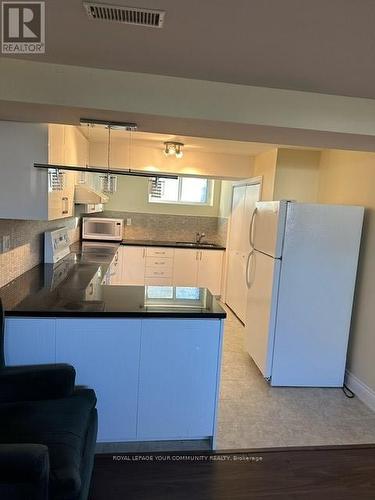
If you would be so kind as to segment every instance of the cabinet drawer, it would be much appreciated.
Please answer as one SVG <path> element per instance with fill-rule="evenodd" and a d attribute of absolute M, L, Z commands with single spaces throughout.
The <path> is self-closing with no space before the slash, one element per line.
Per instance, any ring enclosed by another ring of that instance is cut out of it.
<path fill-rule="evenodd" d="M 146 277 L 145 280 L 145 285 L 152 286 L 172 286 L 172 278 L 170 277 Z"/>
<path fill-rule="evenodd" d="M 165 269 L 163 268 L 171 268 L 172 270 L 173 264 L 173 259 L 171 258 L 159 257 L 161 258 L 153 257 L 146 257 L 146 267 L 152 267 Z"/>
<path fill-rule="evenodd" d="M 174 249 L 172 248 L 151 247 L 150 247 L 146 247 L 146 256 L 149 257 L 160 257 L 173 258 L 174 254 Z"/>
<path fill-rule="evenodd" d="M 146 267 L 145 276 L 146 277 L 159 277 L 164 278 L 169 277 L 167 278 L 172 278 L 173 272 L 173 270 L 170 266 L 170 268 L 150 267 Z"/>

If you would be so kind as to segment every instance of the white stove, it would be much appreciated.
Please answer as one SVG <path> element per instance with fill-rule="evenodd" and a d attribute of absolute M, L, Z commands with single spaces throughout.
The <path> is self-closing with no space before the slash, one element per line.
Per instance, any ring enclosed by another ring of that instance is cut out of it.
<path fill-rule="evenodd" d="M 68 234 L 68 229 L 66 227 L 44 232 L 44 262 L 47 263 L 55 264 L 70 253 L 70 240 Z"/>

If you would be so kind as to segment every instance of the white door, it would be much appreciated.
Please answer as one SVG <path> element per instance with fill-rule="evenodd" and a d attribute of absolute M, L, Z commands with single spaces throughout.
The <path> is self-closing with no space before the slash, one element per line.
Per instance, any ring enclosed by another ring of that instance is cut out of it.
<path fill-rule="evenodd" d="M 245 306 L 241 303 L 243 294 L 239 285 L 241 281 L 241 277 L 244 271 L 243 259 L 243 238 L 245 198 L 246 194 L 246 186 L 233 186 L 233 191 L 232 206 L 230 222 L 230 232 L 228 244 L 228 261 L 226 291 L 226 303 L 243 322 L 243 318 Z"/>
<path fill-rule="evenodd" d="M 246 254 L 238 251 L 233 251 L 228 254 L 227 273 L 226 300 L 227 304 L 242 322 L 245 323 L 246 317 L 246 292 L 243 288 L 247 285 L 242 286 L 242 281 L 245 280 L 246 270 Z"/>
<path fill-rule="evenodd" d="M 120 246 L 121 260 L 121 283 L 125 285 L 144 285 L 145 281 L 145 247 L 127 246 Z"/>
<path fill-rule="evenodd" d="M 251 222 L 256 204 L 260 196 L 260 183 L 237 186 L 233 187 L 233 197 L 228 250 L 228 262 L 226 292 L 226 302 L 242 322 L 245 322 L 246 316 L 246 297 L 247 293 L 246 278 L 246 265 L 249 253 L 251 249 L 250 242 L 250 230 Z"/>
<path fill-rule="evenodd" d="M 56 363 L 71 363 L 76 369 L 76 384 L 85 385 L 95 390 L 97 397 L 98 419 L 99 423 L 98 436 L 98 442 L 113 442 L 131 440 L 136 440 L 139 368 L 141 327 L 141 321 L 137 319 L 89 319 L 57 319 L 56 324 Z"/>
<path fill-rule="evenodd" d="M 223 256 L 224 252 L 221 250 L 198 250 L 199 257 L 198 264 L 198 272 L 197 287 L 207 288 L 214 295 L 220 295 L 221 291 L 221 283 L 223 260 Z"/>
<path fill-rule="evenodd" d="M 191 320 L 156 319 L 142 321 L 141 349 L 137 440 L 198 439 L 214 435 L 214 422 L 220 339 L 220 321 L 212 320 Z"/>
<path fill-rule="evenodd" d="M 252 222 L 251 235 L 252 233 L 252 247 L 261 252 L 276 258 L 280 258 L 282 253 L 282 249 L 285 227 L 287 205 L 287 201 L 272 201 L 268 202 L 258 202 Z"/>
<path fill-rule="evenodd" d="M 6 365 L 12 366 L 15 365 L 29 365 L 49 363 L 56 363 L 55 352 L 55 320 L 46 318 L 19 318 L 13 317 L 5 319 L 5 328 L 4 349 Z"/>
<path fill-rule="evenodd" d="M 249 287 L 247 295 L 246 326 L 245 335 L 246 349 L 262 373 L 264 377 L 269 378 L 271 374 L 276 314 L 278 289 L 281 261 L 255 251 L 251 255 L 249 270 Z"/>
<path fill-rule="evenodd" d="M 199 251 L 191 249 L 175 249 L 174 255 L 173 272 L 173 286 L 188 286 L 197 287 L 198 265 Z"/>

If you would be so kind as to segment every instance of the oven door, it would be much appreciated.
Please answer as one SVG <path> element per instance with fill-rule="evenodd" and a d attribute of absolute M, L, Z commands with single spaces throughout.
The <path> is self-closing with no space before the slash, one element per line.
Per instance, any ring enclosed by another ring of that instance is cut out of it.
<path fill-rule="evenodd" d="M 123 222 L 121 219 L 99 218 L 83 218 L 83 226 L 82 235 L 83 239 L 104 240 L 121 241 L 123 237 Z"/>

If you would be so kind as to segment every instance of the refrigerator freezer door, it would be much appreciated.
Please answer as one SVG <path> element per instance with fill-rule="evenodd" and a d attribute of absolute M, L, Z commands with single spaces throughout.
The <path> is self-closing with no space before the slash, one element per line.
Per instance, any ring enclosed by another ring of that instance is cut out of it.
<path fill-rule="evenodd" d="M 282 254 L 282 250 L 284 237 L 286 213 L 288 202 L 286 201 L 272 201 L 268 202 L 258 202 L 256 205 L 256 212 L 253 220 L 252 235 L 253 247 L 258 251 L 275 258 L 280 258 Z"/>
<path fill-rule="evenodd" d="M 363 217 L 363 207 L 319 205 L 295 203 L 288 207 L 284 246 L 280 282 L 271 384 L 281 386 L 341 387 L 344 381 L 346 357 Z"/>
<path fill-rule="evenodd" d="M 245 339 L 246 344 L 245 348 L 259 368 L 265 378 L 267 378 L 271 376 L 277 301 L 279 277 L 280 273 L 281 261 L 255 251 L 252 255 L 249 272 L 249 287 L 247 299 Z"/>

